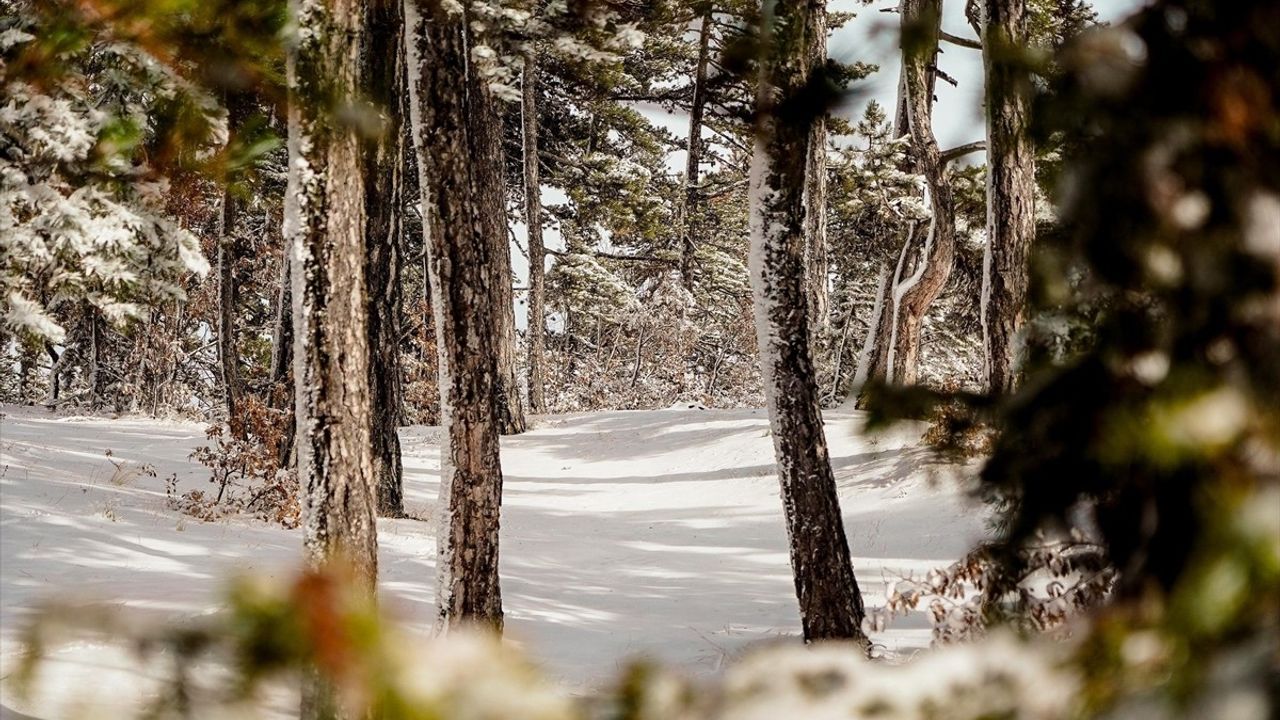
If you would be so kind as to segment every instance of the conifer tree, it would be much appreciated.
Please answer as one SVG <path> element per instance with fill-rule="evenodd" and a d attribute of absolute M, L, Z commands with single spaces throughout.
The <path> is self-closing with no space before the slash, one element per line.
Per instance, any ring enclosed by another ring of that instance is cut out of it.
<path fill-rule="evenodd" d="M 761 371 L 768 407 L 790 547 L 790 556 L 805 640 L 850 639 L 867 644 L 862 629 L 863 603 L 852 566 L 817 398 L 817 384 L 810 351 L 805 276 L 805 219 L 804 192 L 811 118 L 826 110 L 801 93 L 807 84 L 809 5 L 769 0 L 764 5 L 755 152 L 752 161 L 750 197 L 751 267 Z"/>

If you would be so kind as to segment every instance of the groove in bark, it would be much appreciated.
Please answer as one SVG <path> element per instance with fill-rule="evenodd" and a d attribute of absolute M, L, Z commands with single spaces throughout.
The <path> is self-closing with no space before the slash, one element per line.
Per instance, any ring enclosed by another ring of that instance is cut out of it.
<path fill-rule="evenodd" d="M 366 172 L 365 207 L 367 213 L 365 267 L 368 296 L 368 329 L 370 354 L 371 428 L 378 513 L 388 517 L 404 516 L 401 452 L 398 436 L 401 414 L 401 391 L 399 354 L 401 297 L 400 284 L 403 215 L 404 99 L 407 92 L 403 59 L 403 15 L 400 3 L 377 1 L 367 7 L 370 40 L 365 59 L 369 96 L 381 114 L 381 133 L 367 142 L 365 161 Z"/>
<path fill-rule="evenodd" d="M 1035 189 L 1034 147 L 1028 133 L 1030 80 L 1017 57 L 1027 36 L 1027 0 L 987 0 L 983 5 L 983 55 L 986 74 L 986 101 L 988 164 L 987 183 L 987 243 L 984 253 L 981 303 L 985 372 L 989 390 L 994 393 L 1012 392 L 1017 374 L 1018 334 L 1022 325 L 1028 287 L 1028 266 L 1030 249 L 1035 233 L 1034 201 Z"/>
<path fill-rule="evenodd" d="M 538 147 L 539 128 L 536 89 L 538 72 L 536 50 L 525 51 L 522 81 L 522 145 L 525 197 L 525 216 L 529 262 L 527 333 L 528 350 L 527 373 L 530 412 L 541 413 L 546 411 L 545 389 L 545 251 L 542 234 Z"/>
<path fill-rule="evenodd" d="M 804 195 L 809 129 L 803 120 L 778 116 L 778 101 L 794 97 L 806 84 L 807 22 L 808 4 L 766 0 L 763 35 L 769 42 L 760 66 L 755 149 L 752 158 L 750 200 L 751 269 L 762 376 L 765 385 L 790 549 L 790 556 L 805 640 L 845 638 L 867 645 L 862 629 L 863 603 L 853 571 L 818 403 L 816 377 L 808 343 L 808 315 L 805 288 L 805 214 Z"/>
<path fill-rule="evenodd" d="M 505 276 L 499 281 L 492 272 L 495 247 L 491 200 L 482 184 L 493 178 L 480 167 L 474 149 L 481 144 L 471 135 L 477 128 L 468 95 L 478 88 L 467 75 L 467 45 L 465 19 L 428 0 L 405 0 L 406 42 L 411 100 L 410 113 L 426 226 L 426 236 L 439 359 L 441 401 L 447 444 L 441 455 L 441 490 L 438 502 L 437 603 L 439 627 L 446 630 L 468 623 L 481 623 L 501 632 L 503 621 L 499 575 L 499 518 L 502 489 L 497 420 L 498 337 L 493 333 L 501 295 L 494 283 L 511 285 Z"/>

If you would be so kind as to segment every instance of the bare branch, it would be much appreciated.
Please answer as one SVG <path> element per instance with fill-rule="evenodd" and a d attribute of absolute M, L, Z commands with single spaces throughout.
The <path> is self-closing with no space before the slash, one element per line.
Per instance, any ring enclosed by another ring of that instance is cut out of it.
<path fill-rule="evenodd" d="M 941 154 L 941 158 L 944 163 L 949 163 L 966 155 L 986 150 L 986 141 L 979 140 L 945 150 Z"/>
<path fill-rule="evenodd" d="M 951 34 L 944 30 L 940 32 L 940 39 L 958 46 L 972 49 L 981 50 L 982 46 L 981 42 L 974 39 L 970 39 Z"/>

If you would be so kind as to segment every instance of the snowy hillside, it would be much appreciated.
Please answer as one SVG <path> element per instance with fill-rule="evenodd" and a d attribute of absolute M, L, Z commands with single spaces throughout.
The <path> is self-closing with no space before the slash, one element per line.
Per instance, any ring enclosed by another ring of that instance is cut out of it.
<path fill-rule="evenodd" d="M 746 646 L 800 632 L 766 417 L 763 411 L 670 410 L 541 417 L 526 435 L 502 439 L 505 489 L 502 541 L 503 590 L 508 636 L 570 687 L 585 688 L 612 676 L 629 657 L 645 656 L 711 673 Z M 6 406 L 0 428 L 3 570 L 3 674 L 11 673 L 25 611 L 44 597 L 109 600 L 144 613 L 198 614 L 213 611 L 226 578 L 236 572 L 280 573 L 297 566 L 301 533 L 239 517 L 206 523 L 167 509 L 164 479 L 176 476 L 179 489 L 208 488 L 208 470 L 187 457 L 205 439 L 202 425 L 141 419 L 57 417 L 32 409 Z M 868 439 L 857 435 L 855 415 L 829 412 L 827 430 L 857 576 L 869 607 L 882 603 L 886 581 L 939 566 L 961 555 L 983 532 L 982 513 L 955 489 L 930 481 L 937 469 L 909 432 Z M 410 626 L 425 631 L 434 621 L 434 534 L 430 520 L 380 520 L 381 602 Z M 438 428 L 413 427 L 402 430 L 407 504 L 410 514 L 430 519 L 438 481 Z M 928 644 L 929 632 L 924 617 L 909 617 L 873 641 L 900 654 Z M 103 668 L 69 651 L 59 671 L 98 679 Z M 28 712 L 6 694 L 7 712 Z M 102 698 L 111 690 L 92 684 Z"/>

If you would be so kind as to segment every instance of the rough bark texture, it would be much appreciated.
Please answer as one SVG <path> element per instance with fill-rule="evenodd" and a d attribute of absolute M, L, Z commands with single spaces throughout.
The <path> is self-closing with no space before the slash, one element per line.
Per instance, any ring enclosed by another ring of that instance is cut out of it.
<path fill-rule="evenodd" d="M 525 197 L 525 216 L 529 264 L 527 332 L 528 353 L 527 360 L 527 372 L 529 408 L 532 413 L 546 412 L 545 388 L 546 380 L 545 353 L 545 252 L 542 233 L 538 146 L 539 128 L 537 98 L 537 60 L 535 51 L 529 50 L 524 55 L 522 90 L 522 145 Z"/>
<path fill-rule="evenodd" d="M 523 433 L 528 427 L 520 390 L 514 307 L 514 297 L 510 242 L 506 211 L 506 192 L 502 140 L 502 125 L 495 100 L 475 63 L 466 62 L 467 82 L 465 100 L 469 124 L 466 138 L 470 146 L 472 172 L 476 177 L 475 191 L 482 210 L 481 219 L 490 246 L 489 284 L 495 300 L 494 326 L 492 331 L 496 342 L 497 372 L 494 395 L 499 433 L 506 435 Z"/>
<path fill-rule="evenodd" d="M 920 335 L 924 316 L 949 279 L 954 262 L 955 246 L 954 202 L 946 164 L 943 160 L 931 126 L 932 115 L 931 64 L 936 55 L 941 14 L 941 0 L 902 0 L 903 25 L 914 24 L 927 41 L 903 48 L 903 75 L 906 107 L 913 159 L 928 184 L 932 216 L 928 230 L 917 241 L 918 251 L 911 247 L 910 240 L 903 251 L 912 253 L 915 261 L 910 274 L 902 271 L 893 291 L 893 314 L 895 318 L 888 348 L 887 379 L 893 383 L 909 385 L 917 381 Z M 928 27 L 920 28 L 921 23 L 928 23 Z"/>
<path fill-rule="evenodd" d="M 502 488 L 495 399 L 499 339 L 493 331 L 501 295 L 494 286 L 492 220 L 482 184 L 491 178 L 478 168 L 471 134 L 476 128 L 467 97 L 475 88 L 465 73 L 468 55 L 465 21 L 430 0 L 405 0 L 412 125 L 422 193 L 439 357 L 441 399 L 447 444 L 441 455 L 441 490 L 438 502 L 437 603 L 439 626 L 446 630 L 465 623 L 482 623 L 500 631 L 503 623 L 498 565 L 499 518 Z"/>
<path fill-rule="evenodd" d="M 987 186 L 987 245 L 984 253 L 981 310 L 986 378 L 991 393 L 1012 392 L 1017 374 L 1018 334 L 1022 324 L 1027 294 L 1029 253 L 1035 232 L 1034 202 L 1035 188 L 1034 146 L 1028 134 L 1030 81 L 1018 58 L 1027 36 L 1027 0 L 986 0 L 984 14 L 983 56 L 985 65 L 988 163 Z"/>
<path fill-rule="evenodd" d="M 828 325 L 828 306 L 827 273 L 828 267 L 826 199 L 827 191 L 827 122 L 824 114 L 815 117 L 810 127 L 805 186 L 806 217 L 805 221 L 807 294 L 811 323 L 811 334 L 814 339 L 820 338 Z M 806 31 L 808 69 L 811 74 L 823 68 L 827 61 L 827 37 L 826 0 L 809 0 L 808 27 Z"/>
<path fill-rule="evenodd" d="M 361 140 L 334 110 L 352 102 L 360 86 L 365 14 L 361 0 L 331 0 L 325 3 L 295 2 L 293 8 L 301 33 L 288 58 L 290 170 L 285 205 L 285 236 L 291 249 L 298 471 L 302 494 L 304 543 L 309 563 L 317 567 L 338 556 L 351 565 L 358 579 L 372 594 L 377 570 L 374 478 L 371 459 L 366 300 L 363 263 L 365 214 Z"/>
<path fill-rule="evenodd" d="M 380 135 L 370 139 L 365 149 L 366 179 L 365 193 L 366 225 L 365 269 L 368 292 L 368 319 L 373 463 L 377 489 L 377 508 L 380 516 L 403 517 L 403 477 L 398 430 L 401 419 L 401 391 L 399 353 L 401 299 L 400 280 L 403 216 L 404 100 L 407 91 L 403 58 L 403 11 L 399 2 L 378 1 L 368 5 L 369 45 L 365 56 L 368 94 L 379 110 L 382 122 Z"/>
<path fill-rule="evenodd" d="M 235 266 L 239 251 L 235 233 L 240 211 L 240 200 L 229 183 L 223 192 L 218 220 L 219 236 L 217 259 L 218 269 L 218 345 L 221 377 L 224 395 L 224 407 L 230 432 L 237 438 L 244 438 L 244 428 L 240 418 L 239 408 L 242 386 L 239 374 L 239 354 L 236 341 L 235 317 L 236 297 Z M 248 116 L 249 98 L 241 93 L 233 92 L 227 95 L 228 127 L 232 140 Z"/>
<path fill-rule="evenodd" d="M 701 134 L 706 102 L 711 27 L 713 19 L 711 6 L 708 2 L 703 9 L 699 34 L 699 48 L 695 69 L 693 95 L 691 104 L 684 190 L 683 219 L 681 230 L 679 270 L 684 287 L 691 291 L 694 285 L 694 272 L 693 268 L 696 251 L 695 235 L 700 193 L 699 187 L 703 145 Z"/>
<path fill-rule="evenodd" d="M 762 376 L 765 385 L 790 547 L 790 555 L 805 640 L 845 638 L 867 643 L 860 627 L 864 612 L 848 549 L 818 403 L 816 377 L 810 353 L 805 287 L 805 220 L 804 194 L 809 130 L 799 111 L 780 116 L 779 105 L 799 92 L 805 84 L 807 3 L 765 2 L 765 36 L 772 40 L 761 63 L 755 148 L 751 168 L 750 208 L 751 266 Z"/>

